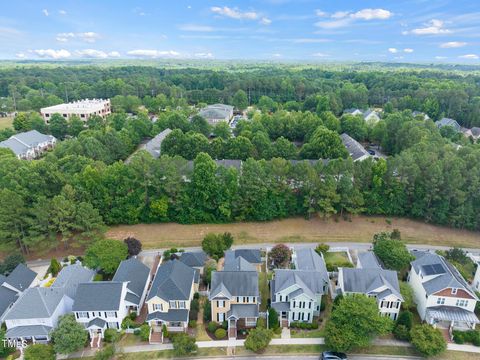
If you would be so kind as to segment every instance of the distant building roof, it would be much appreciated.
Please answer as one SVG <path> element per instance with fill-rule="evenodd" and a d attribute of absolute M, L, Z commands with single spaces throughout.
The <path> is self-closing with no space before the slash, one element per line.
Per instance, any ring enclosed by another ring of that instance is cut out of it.
<path fill-rule="evenodd" d="M 119 310 L 122 299 L 122 295 L 124 283 L 116 281 L 93 281 L 95 282 L 83 283 L 78 286 L 72 310 L 75 311 L 112 311 Z"/>
<path fill-rule="evenodd" d="M 191 267 L 202 267 L 204 266 L 207 259 L 207 254 L 203 251 L 198 251 L 196 252 L 185 252 L 180 256 L 179 260 L 185 264 Z"/>
<path fill-rule="evenodd" d="M 37 147 L 40 143 L 49 142 L 56 140 L 52 135 L 45 135 L 35 130 L 30 131 L 24 132 L 13 135 L 8 139 L 4 141 L 0 142 L 0 147 L 8 148 L 12 150 L 16 156 L 25 154 L 29 149 Z"/>
<path fill-rule="evenodd" d="M 240 256 L 246 260 L 247 261 L 253 264 L 258 264 L 262 262 L 261 258 L 261 254 L 260 250 L 256 249 L 237 249 L 233 250 L 229 250 L 225 253 L 232 253 L 235 258 L 239 257 Z"/>
<path fill-rule="evenodd" d="M 352 157 L 353 161 L 357 161 L 366 159 L 366 158 L 370 157 L 370 155 L 361 144 L 347 134 L 343 132 L 340 136 L 341 139 L 350 156 Z"/>
<path fill-rule="evenodd" d="M 149 279 L 150 269 L 144 264 L 136 258 L 130 258 L 121 262 L 112 280 L 113 281 L 123 282 L 127 282 L 127 289 L 135 295 L 133 297 L 131 293 L 127 294 L 129 302 L 139 305 L 144 290 Z"/>
<path fill-rule="evenodd" d="M 226 255 L 225 258 L 223 271 L 256 271 L 256 269 L 254 265 L 253 265 L 242 257 L 240 256 L 236 258 L 233 255 L 233 253 L 230 253 L 230 255 Z"/>
<path fill-rule="evenodd" d="M 110 101 L 107 99 L 85 99 L 73 102 L 60 104 L 47 107 L 41 108 L 41 113 L 53 113 L 76 112 L 97 111 L 102 109 Z"/>
<path fill-rule="evenodd" d="M 456 120 L 448 118 L 443 118 L 440 120 L 435 122 L 436 126 L 439 128 L 446 126 L 450 126 L 454 128 L 456 131 L 460 131 L 461 130 L 461 126 L 460 125 Z"/>
<path fill-rule="evenodd" d="M 204 108 L 200 110 L 199 115 L 206 119 L 207 121 L 211 121 L 222 120 L 228 121 L 233 114 L 233 106 L 221 104 L 215 104 L 213 105 L 209 105 Z"/>
<path fill-rule="evenodd" d="M 161 152 L 161 145 L 163 141 L 172 131 L 171 129 L 167 128 L 158 134 L 152 139 L 147 142 L 144 146 L 144 149 L 151 154 L 154 158 L 158 158 L 160 156 Z"/>
<path fill-rule="evenodd" d="M 5 281 L 7 284 L 21 292 L 28 288 L 32 283 L 36 279 L 37 273 L 33 271 L 23 264 L 19 264 L 7 277 Z"/>
<path fill-rule="evenodd" d="M 147 300 L 150 300 L 156 296 L 167 301 L 172 300 L 187 300 L 190 298 L 190 294 L 192 290 L 192 284 L 194 283 L 195 273 L 194 269 L 186 265 L 182 262 L 178 260 L 172 260 L 162 264 L 157 271 L 150 290 Z"/>
<path fill-rule="evenodd" d="M 480 136 L 480 127 L 472 127 L 470 130 L 473 136 L 477 137 Z"/>

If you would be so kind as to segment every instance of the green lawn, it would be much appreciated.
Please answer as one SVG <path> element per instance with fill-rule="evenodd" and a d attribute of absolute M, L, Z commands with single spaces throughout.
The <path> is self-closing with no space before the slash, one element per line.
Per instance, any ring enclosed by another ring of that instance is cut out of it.
<path fill-rule="evenodd" d="M 7 128 L 12 127 L 13 121 L 13 117 L 0 117 L 0 130 L 6 129 Z"/>
<path fill-rule="evenodd" d="M 328 270 L 331 271 L 335 270 L 339 267 L 350 267 L 354 266 L 351 264 L 347 255 L 345 252 L 327 252 L 324 257 L 327 267 Z"/>

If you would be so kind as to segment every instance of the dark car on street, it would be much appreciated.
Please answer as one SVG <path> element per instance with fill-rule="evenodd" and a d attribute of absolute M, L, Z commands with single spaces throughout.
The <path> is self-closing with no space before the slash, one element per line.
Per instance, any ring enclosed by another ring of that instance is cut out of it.
<path fill-rule="evenodd" d="M 330 351 L 326 351 L 322 353 L 320 359 L 323 360 L 343 360 L 347 359 L 347 355 L 343 353 Z"/>
<path fill-rule="evenodd" d="M 374 150 L 370 149 L 366 151 L 371 155 L 375 155 L 376 154 Z"/>

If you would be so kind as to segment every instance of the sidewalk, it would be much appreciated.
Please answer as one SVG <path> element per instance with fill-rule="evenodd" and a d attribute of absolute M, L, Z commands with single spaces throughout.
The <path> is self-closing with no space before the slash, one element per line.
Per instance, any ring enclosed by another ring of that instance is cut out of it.
<path fill-rule="evenodd" d="M 321 345 L 325 344 L 324 338 L 294 338 L 286 339 L 276 338 L 271 340 L 270 345 Z M 121 351 L 127 353 L 146 352 L 168 350 L 174 349 L 173 348 L 172 344 L 147 344 L 143 345 L 129 346 L 121 348 Z M 217 340 L 213 341 L 198 341 L 196 345 L 200 348 L 211 348 L 215 347 L 219 348 L 238 347 L 244 346 L 245 340 Z M 480 347 L 476 347 L 472 345 L 468 345 L 448 344 L 447 350 L 451 351 L 455 351 L 475 353 L 480 353 Z M 373 341 L 373 345 L 382 346 L 391 346 L 410 347 L 411 343 L 395 340 L 377 339 Z M 81 352 L 71 354 L 67 357 L 58 357 L 58 359 L 76 358 L 89 357 L 94 356 L 96 350 L 88 349 Z"/>

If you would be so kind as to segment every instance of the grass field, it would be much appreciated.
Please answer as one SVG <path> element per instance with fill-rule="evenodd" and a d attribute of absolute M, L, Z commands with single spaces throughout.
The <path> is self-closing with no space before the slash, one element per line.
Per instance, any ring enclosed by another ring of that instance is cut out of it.
<path fill-rule="evenodd" d="M 394 218 L 357 216 L 350 221 L 341 220 L 337 221 L 332 219 L 326 220 L 315 218 L 311 220 L 306 220 L 302 218 L 292 218 L 268 222 L 257 222 L 222 224 L 183 225 L 174 223 L 154 224 L 123 225 L 112 227 L 107 233 L 107 237 L 121 240 L 129 236 L 134 236 L 142 241 L 144 248 L 187 247 L 200 245 L 201 241 L 206 234 L 212 232 L 231 232 L 235 239 L 235 244 L 293 242 L 370 242 L 374 234 L 381 231 L 390 231 L 396 228 L 400 230 L 402 239 L 409 243 L 480 248 L 480 233 L 438 226 L 403 218 Z"/>
<path fill-rule="evenodd" d="M 0 117 L 0 130 L 2 130 L 9 127 L 12 127 L 13 119 L 13 117 Z"/>

